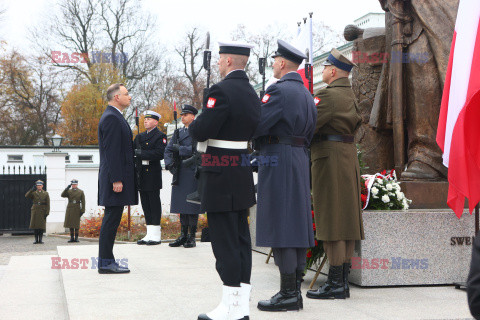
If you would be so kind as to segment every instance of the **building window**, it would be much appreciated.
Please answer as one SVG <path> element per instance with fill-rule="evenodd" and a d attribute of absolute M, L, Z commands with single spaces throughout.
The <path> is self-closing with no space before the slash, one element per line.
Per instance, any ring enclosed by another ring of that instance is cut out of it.
<path fill-rule="evenodd" d="M 65 156 L 65 161 L 66 163 L 70 163 L 70 155 L 66 155 L 68 156 Z"/>
<path fill-rule="evenodd" d="M 81 161 L 82 163 L 89 162 L 89 163 L 93 162 L 93 156 L 91 155 L 80 155 L 78 156 L 78 160 L 79 164 Z"/>
<path fill-rule="evenodd" d="M 23 155 L 8 155 L 8 159 L 7 162 L 14 163 L 22 163 L 23 161 Z"/>

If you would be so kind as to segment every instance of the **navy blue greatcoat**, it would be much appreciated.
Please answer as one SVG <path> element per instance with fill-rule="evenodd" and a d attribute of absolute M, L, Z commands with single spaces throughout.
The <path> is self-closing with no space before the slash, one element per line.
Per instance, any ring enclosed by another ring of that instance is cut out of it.
<path fill-rule="evenodd" d="M 200 214 L 200 205 L 186 202 L 186 196 L 191 193 L 195 192 L 197 189 L 197 180 L 195 177 L 195 166 L 186 166 L 182 164 L 179 173 L 178 185 L 172 186 L 170 213 L 195 214 Z M 179 146 L 179 154 L 182 160 L 188 159 L 193 153 L 192 139 L 189 135 L 187 128 L 179 128 L 179 138 L 178 142 Z M 168 144 L 165 150 L 165 166 L 171 165 L 173 161 L 173 151 L 172 149 L 173 139 L 171 139 Z"/>
<path fill-rule="evenodd" d="M 133 138 L 131 129 L 121 113 L 114 107 L 108 106 L 101 117 L 98 128 L 98 141 L 99 145 L 100 161 L 98 185 L 98 205 L 103 206 L 119 206 L 134 205 L 138 204 L 138 193 L 135 186 L 134 169 L 134 161 Z M 122 181 L 123 187 L 122 192 L 116 193 L 113 190 L 113 182 Z"/>
<path fill-rule="evenodd" d="M 208 139 L 213 139 L 233 141 L 247 141 L 252 138 L 260 119 L 260 101 L 243 70 L 236 70 L 231 72 L 221 81 L 210 88 L 203 111 L 193 122 L 189 127 L 189 132 L 193 139 L 202 142 Z M 255 204 L 255 194 L 252 170 L 250 166 L 244 164 L 243 158 L 248 153 L 248 149 L 238 150 L 211 147 L 209 146 L 205 153 L 210 159 L 204 158 L 208 164 L 204 165 L 200 173 L 199 184 L 202 211 L 211 212 L 222 212 L 237 211 L 247 209 Z"/>
<path fill-rule="evenodd" d="M 256 240 L 257 246 L 281 248 L 305 248 L 314 246 L 314 240 L 311 209 L 309 166 L 309 157 L 307 147 L 284 144 L 267 144 L 259 149 L 260 156 L 271 161 L 262 160 L 264 164 L 259 166 L 258 179 Z M 270 85 L 262 101 L 261 114 L 261 121 L 255 133 L 255 138 L 270 135 L 280 137 L 293 136 L 303 138 L 308 146 L 314 134 L 317 111 L 313 98 L 305 87 L 299 74 L 295 72 L 285 74 L 277 83 Z"/>

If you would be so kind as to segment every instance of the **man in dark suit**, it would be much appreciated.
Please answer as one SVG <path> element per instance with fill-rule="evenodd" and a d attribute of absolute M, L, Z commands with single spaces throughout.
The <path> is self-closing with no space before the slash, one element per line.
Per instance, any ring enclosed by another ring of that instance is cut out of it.
<path fill-rule="evenodd" d="M 248 141 L 252 138 L 260 118 L 260 101 L 249 81 L 244 69 L 252 46 L 238 43 L 219 43 L 220 48 L 219 69 L 222 81 L 212 86 L 205 98 L 203 112 L 189 127 L 190 136 L 198 142 L 197 150 L 205 153 L 202 157 L 202 166 L 198 183 L 202 210 L 207 212 L 212 249 L 216 259 L 216 267 L 223 283 L 223 298 L 217 308 L 206 314 L 201 314 L 197 319 L 248 319 L 249 313 L 250 280 L 252 263 L 250 234 L 248 223 L 248 209 L 256 203 L 252 170 L 249 165 L 242 165 L 247 154 Z"/>
<path fill-rule="evenodd" d="M 164 157 L 164 153 L 167 142 L 167 136 L 157 128 L 158 122 L 161 116 L 157 112 L 151 111 L 146 111 L 144 118 L 144 124 L 146 131 L 138 135 L 134 140 L 135 152 L 135 156 L 141 160 L 141 168 L 137 168 L 140 172 L 140 196 L 147 227 L 147 235 L 136 243 L 140 245 L 157 245 L 161 243 L 161 226 L 160 224 L 162 211 L 160 197 L 160 190 L 162 187 L 162 170 L 160 162 Z"/>
<path fill-rule="evenodd" d="M 119 266 L 114 260 L 113 249 L 116 233 L 122 217 L 124 206 L 129 205 L 136 205 L 139 201 L 134 179 L 134 153 L 132 132 L 129 125 L 123 116 L 122 111 L 128 107 L 131 99 L 126 88 L 123 84 L 113 84 L 107 90 L 108 105 L 100 120 L 98 130 L 98 138 L 100 158 L 98 189 L 98 205 L 105 206 L 105 212 L 101 228 L 99 240 L 99 273 L 127 273 L 130 269 Z"/>
<path fill-rule="evenodd" d="M 299 310 L 303 305 L 300 287 L 305 266 L 307 249 L 314 246 L 310 196 L 308 147 L 313 136 L 317 112 L 313 98 L 304 85 L 301 77 L 297 70 L 299 66 L 306 57 L 302 52 L 282 40 L 278 40 L 278 49 L 274 55 L 273 72 L 275 78 L 280 79 L 269 87 L 262 99 L 261 120 L 255 134 L 255 149 L 259 152 L 260 158 L 258 177 L 257 232 L 256 242 L 258 246 L 273 248 L 275 263 L 279 268 L 281 279 L 280 291 L 270 299 L 258 302 L 258 309 L 265 311 L 276 311 Z"/>

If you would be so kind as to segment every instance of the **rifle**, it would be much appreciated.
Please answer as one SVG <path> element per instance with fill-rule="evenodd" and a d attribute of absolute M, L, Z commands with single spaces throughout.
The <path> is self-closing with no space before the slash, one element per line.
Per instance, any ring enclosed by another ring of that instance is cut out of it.
<path fill-rule="evenodd" d="M 175 186 L 178 185 L 179 181 L 178 182 L 182 163 L 178 150 L 174 150 L 176 151 L 173 151 L 173 161 L 171 167 L 172 179 L 172 183 L 170 184 Z M 172 145 L 174 144 L 178 144 L 179 140 L 179 131 L 177 125 L 177 116 L 176 103 L 174 100 L 174 109 L 173 113 L 175 124 L 175 130 L 172 139 Z"/>
<path fill-rule="evenodd" d="M 201 163 L 202 153 L 206 151 L 207 143 L 203 142 L 198 143 L 197 141 L 193 141 L 192 149 L 193 155 L 189 158 L 183 161 L 183 164 L 187 166 L 196 165 L 195 172 L 195 176 L 198 180 L 201 167 Z M 211 51 L 209 50 L 210 42 L 210 34 L 211 33 L 207 32 L 206 44 L 206 48 L 204 52 L 203 67 L 207 72 L 207 82 L 203 92 L 203 108 L 205 108 L 206 98 L 208 95 L 210 83 L 211 63 Z M 201 204 L 200 193 L 198 189 L 194 192 L 187 195 L 186 200 L 187 202 L 197 204 Z M 203 152 L 198 151 L 197 146 L 198 145 L 199 149 L 204 149 Z"/>
<path fill-rule="evenodd" d="M 134 162 L 135 166 L 136 180 L 136 184 L 137 190 L 140 190 L 141 182 L 142 158 L 136 155 L 134 156 L 135 160 Z M 136 144 L 135 149 L 141 149 L 140 140 L 139 118 L 138 113 L 138 107 L 136 107 L 135 110 L 135 120 L 137 128 L 137 135 L 135 140 Z"/>
<path fill-rule="evenodd" d="M 307 56 L 305 64 L 305 76 L 308 81 L 308 89 L 312 95 L 313 97 L 313 82 L 312 66 L 309 62 L 310 58 L 309 51 L 309 49 L 306 49 L 306 56 Z"/>
<path fill-rule="evenodd" d="M 265 93 L 265 72 L 266 62 L 266 58 L 259 58 L 259 72 L 262 76 L 262 89 L 260 92 L 260 99 L 263 99 L 263 97 Z"/>

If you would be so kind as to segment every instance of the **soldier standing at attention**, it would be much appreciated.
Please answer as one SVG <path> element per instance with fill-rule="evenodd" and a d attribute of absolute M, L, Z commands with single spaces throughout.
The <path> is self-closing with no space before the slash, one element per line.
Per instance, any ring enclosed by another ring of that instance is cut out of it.
<path fill-rule="evenodd" d="M 364 240 L 364 233 L 361 206 L 360 170 L 354 138 L 355 132 L 362 122 L 348 76 L 354 64 L 340 53 L 337 49 L 333 49 L 324 64 L 323 81 L 329 85 L 320 91 L 316 97 L 318 114 L 314 137 L 311 144 L 312 178 L 312 193 L 313 197 L 317 239 L 322 241 L 330 266 L 327 282 L 317 290 L 310 290 L 306 293 L 308 298 L 319 299 L 344 299 L 349 297 L 348 276 L 355 244 L 355 240 Z"/>
<path fill-rule="evenodd" d="M 171 247 L 177 247 L 182 246 L 186 248 L 196 247 L 195 237 L 200 209 L 200 205 L 187 202 L 186 197 L 197 190 L 197 181 L 195 177 L 195 163 L 189 166 L 182 163 L 179 169 L 178 175 L 178 185 L 172 185 L 171 204 L 170 213 L 180 213 L 181 233 L 180 237 L 168 245 Z M 185 127 L 178 129 L 178 140 L 175 144 L 173 137 L 170 141 L 165 150 L 165 167 L 170 170 L 173 163 L 174 152 L 178 152 L 181 161 L 189 158 L 193 155 L 194 149 L 192 138 L 189 136 L 188 129 L 189 125 L 193 122 L 198 111 L 193 106 L 185 104 L 180 114 L 182 122 Z"/>
<path fill-rule="evenodd" d="M 35 238 L 34 244 L 43 244 L 42 237 L 43 237 L 43 233 L 46 228 L 46 219 L 49 214 L 50 208 L 50 200 L 48 192 L 43 190 L 44 182 L 38 179 L 35 184 L 25 195 L 25 197 L 32 200 L 31 219 L 29 228 L 34 230 Z"/>
<path fill-rule="evenodd" d="M 65 216 L 64 228 L 70 228 L 70 237 L 69 243 L 75 242 L 79 242 L 78 238 L 80 225 L 80 217 L 84 214 L 85 210 L 85 196 L 83 191 L 78 188 L 78 180 L 73 179 L 66 189 L 62 192 L 61 197 L 68 198 L 68 203 Z"/>
<path fill-rule="evenodd" d="M 197 149 L 203 153 L 202 166 L 198 181 L 202 212 L 206 210 L 212 247 L 216 260 L 216 268 L 223 283 L 223 294 L 220 304 L 209 313 L 199 315 L 198 320 L 221 319 L 249 319 L 250 282 L 252 262 L 251 241 L 248 222 L 248 209 L 256 203 L 252 167 L 242 165 L 242 159 L 248 152 L 248 141 L 252 138 L 260 119 L 260 101 L 249 81 L 244 69 L 248 61 L 252 45 L 237 43 L 219 43 L 220 48 L 218 64 L 220 74 L 223 80 L 211 87 L 205 99 L 202 113 L 189 127 L 190 136 L 198 142 Z"/>
<path fill-rule="evenodd" d="M 311 94 L 304 85 L 301 76 L 297 71 L 299 66 L 306 57 L 302 52 L 282 40 L 278 40 L 278 48 L 274 55 L 273 71 L 274 77 L 279 79 L 276 83 L 269 86 L 262 100 L 261 121 L 255 133 L 255 147 L 260 156 L 258 175 L 257 233 L 257 246 L 272 247 L 276 264 L 280 272 L 280 291 L 270 299 L 258 302 L 258 309 L 265 311 L 277 311 L 298 310 L 304 308 L 300 288 L 306 261 L 307 249 L 314 246 L 314 240 L 311 210 L 308 148 L 315 129 L 316 111 L 315 104 Z"/>
<path fill-rule="evenodd" d="M 167 142 L 167 136 L 157 128 L 158 122 L 161 116 L 157 112 L 151 111 L 145 111 L 144 124 L 146 131 L 136 136 L 134 143 L 136 147 L 135 152 L 135 156 L 140 158 L 142 163 L 140 175 L 140 198 L 147 226 L 147 235 L 136 243 L 140 245 L 157 245 L 161 243 L 161 216 L 162 212 L 160 196 L 160 190 L 162 187 L 162 170 L 160 162 L 164 157 L 164 153 Z"/>

